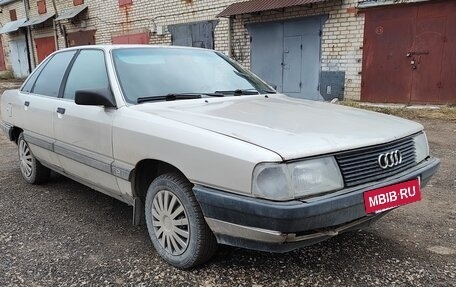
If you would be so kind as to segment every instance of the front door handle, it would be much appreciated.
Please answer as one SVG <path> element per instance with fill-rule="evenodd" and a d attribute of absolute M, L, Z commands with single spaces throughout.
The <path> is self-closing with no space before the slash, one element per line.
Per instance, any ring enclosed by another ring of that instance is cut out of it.
<path fill-rule="evenodd" d="M 25 101 L 24 104 L 24 106 L 29 107 L 30 103 L 29 101 Z"/>
<path fill-rule="evenodd" d="M 65 114 L 65 109 L 60 107 L 57 108 L 57 113 L 59 114 L 63 114 L 61 115 Z"/>

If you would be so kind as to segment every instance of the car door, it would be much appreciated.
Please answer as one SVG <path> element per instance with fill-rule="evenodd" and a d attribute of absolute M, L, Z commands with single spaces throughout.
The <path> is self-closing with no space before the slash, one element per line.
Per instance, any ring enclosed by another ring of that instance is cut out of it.
<path fill-rule="evenodd" d="M 117 194 L 119 190 L 116 179 L 111 172 L 111 165 L 113 161 L 112 136 L 112 118 L 117 109 L 100 106 L 89 106 L 77 105 L 74 100 L 76 91 L 83 90 L 104 89 L 109 88 L 109 84 L 104 51 L 97 49 L 84 49 L 79 51 L 64 81 L 60 97 L 54 117 L 54 132 L 56 141 L 54 145 L 55 152 L 59 154 L 59 158 L 65 173 L 95 188 L 98 187 L 100 191 Z"/>
<path fill-rule="evenodd" d="M 76 51 L 65 51 L 54 55 L 36 69 L 23 86 L 19 94 L 19 101 L 12 108 L 15 118 L 19 119 L 19 125 L 24 131 L 24 136 L 30 147 L 35 157 L 45 164 L 50 165 L 55 169 L 60 169 L 60 163 L 58 157 L 53 151 L 54 138 L 53 121 L 53 115 L 56 110 L 59 92 L 64 75 Z"/>

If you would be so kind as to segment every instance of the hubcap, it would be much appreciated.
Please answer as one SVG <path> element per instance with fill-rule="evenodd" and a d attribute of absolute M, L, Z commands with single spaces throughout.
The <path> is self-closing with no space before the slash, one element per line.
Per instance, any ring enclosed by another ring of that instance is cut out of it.
<path fill-rule="evenodd" d="M 28 178 L 31 176 L 32 172 L 32 166 L 33 162 L 32 155 L 29 148 L 27 144 L 24 140 L 21 140 L 19 144 L 19 151 L 20 167 L 22 174 Z"/>
<path fill-rule="evenodd" d="M 152 214 L 153 223 L 155 234 L 162 248 L 163 248 L 169 253 L 173 255 L 179 255 L 185 252 L 188 245 L 190 230 L 186 212 L 180 200 L 171 192 L 167 190 L 162 190 L 157 193 L 153 199 Z"/>

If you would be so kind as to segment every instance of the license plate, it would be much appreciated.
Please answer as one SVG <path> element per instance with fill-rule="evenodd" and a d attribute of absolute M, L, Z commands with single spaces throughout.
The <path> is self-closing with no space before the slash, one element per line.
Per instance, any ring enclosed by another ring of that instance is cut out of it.
<path fill-rule="evenodd" d="M 404 205 L 419 201 L 421 200 L 420 185 L 420 179 L 415 179 L 409 181 L 365 192 L 364 193 L 364 202 L 366 213 L 377 213 L 394 208 L 395 207 Z"/>

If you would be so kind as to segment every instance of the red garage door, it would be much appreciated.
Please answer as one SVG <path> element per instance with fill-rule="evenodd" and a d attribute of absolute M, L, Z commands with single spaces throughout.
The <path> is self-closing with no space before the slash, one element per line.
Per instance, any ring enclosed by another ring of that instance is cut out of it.
<path fill-rule="evenodd" d="M 4 57 L 4 52 L 2 42 L 1 36 L 0 38 L 0 71 L 2 71 L 6 70 L 5 62 Z"/>
<path fill-rule="evenodd" d="M 45 58 L 56 50 L 55 45 L 55 41 L 54 37 L 50 36 L 52 37 L 35 38 L 36 50 L 37 51 L 38 63 L 39 63 L 45 59 Z"/>
<path fill-rule="evenodd" d="M 149 33 L 145 32 L 146 33 L 140 33 L 124 35 L 120 35 L 118 36 L 112 37 L 112 43 L 115 44 L 148 44 L 149 42 L 150 37 Z"/>
<path fill-rule="evenodd" d="M 410 6 L 394 6 L 386 8 L 371 9 L 366 11 L 362 83 L 362 100 L 372 102 L 415 103 L 456 103 L 456 52 L 456 34 L 454 28 L 456 24 L 456 1 L 437 1 Z"/>

